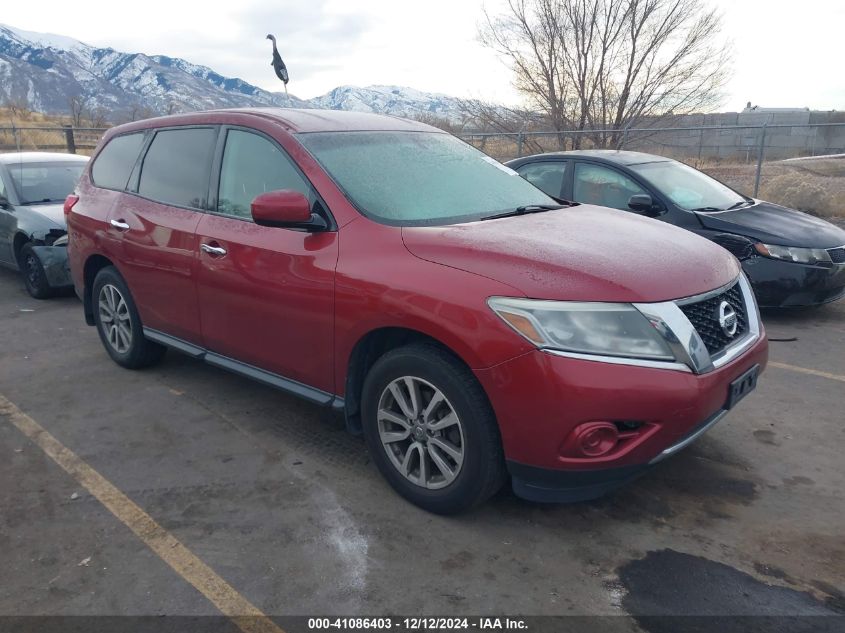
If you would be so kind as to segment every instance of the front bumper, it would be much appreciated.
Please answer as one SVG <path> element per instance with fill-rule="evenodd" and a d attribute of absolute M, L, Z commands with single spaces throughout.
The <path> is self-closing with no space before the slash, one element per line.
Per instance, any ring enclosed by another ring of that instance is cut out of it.
<path fill-rule="evenodd" d="M 819 305 L 833 301 L 845 296 L 845 264 L 834 264 L 828 267 L 780 261 L 765 257 L 756 256 L 741 262 L 743 269 L 750 279 L 759 305 L 766 308 L 793 307 Z"/>
<path fill-rule="evenodd" d="M 762 331 L 759 339 L 743 354 L 717 369 L 700 375 L 684 371 L 621 365 L 559 356 L 536 350 L 491 368 L 474 372 L 487 392 L 497 416 L 506 458 L 516 494 L 532 500 L 565 502 L 595 498 L 635 478 L 657 462 L 664 451 L 682 444 L 724 414 L 731 382 L 755 365 L 765 368 L 769 347 Z M 619 423 L 635 422 L 641 425 L 639 434 L 606 456 L 591 458 L 568 455 L 564 450 L 578 425 L 595 421 Z"/>
<path fill-rule="evenodd" d="M 33 251 L 39 259 L 44 270 L 49 285 L 54 288 L 65 288 L 73 285 L 69 263 L 67 246 L 41 246 L 33 246 Z"/>
<path fill-rule="evenodd" d="M 729 412 L 725 409 L 720 409 L 689 432 L 688 435 L 662 451 L 646 464 L 636 464 L 598 470 L 567 471 L 537 468 L 516 462 L 508 461 L 508 468 L 511 474 L 513 489 L 517 495 L 527 500 L 539 502 L 568 503 L 596 499 L 632 481 L 649 470 L 664 459 L 678 452 L 696 440 L 724 417 Z"/>

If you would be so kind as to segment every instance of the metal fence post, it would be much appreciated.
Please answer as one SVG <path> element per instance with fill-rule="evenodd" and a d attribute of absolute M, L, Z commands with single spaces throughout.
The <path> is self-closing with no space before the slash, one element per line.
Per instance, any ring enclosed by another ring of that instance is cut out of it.
<path fill-rule="evenodd" d="M 67 150 L 69 154 L 76 154 L 76 147 L 74 135 L 74 128 L 70 125 L 64 125 Z"/>
<path fill-rule="evenodd" d="M 754 197 L 758 196 L 761 174 L 762 164 L 764 155 L 767 124 L 763 123 L 759 146 L 754 189 Z"/>
<path fill-rule="evenodd" d="M 701 162 L 703 146 L 704 128 L 702 122 L 702 126 L 699 132 L 698 155 L 696 163 L 696 169 L 700 166 Z"/>
<path fill-rule="evenodd" d="M 523 141 L 524 139 L 522 130 L 517 135 L 517 157 L 522 157 L 523 153 Z"/>

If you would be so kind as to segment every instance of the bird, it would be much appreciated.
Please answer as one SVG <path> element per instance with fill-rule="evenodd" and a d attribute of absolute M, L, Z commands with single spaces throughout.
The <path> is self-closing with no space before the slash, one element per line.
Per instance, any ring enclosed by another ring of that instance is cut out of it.
<path fill-rule="evenodd" d="M 272 41 L 273 51 L 273 55 L 271 64 L 273 67 L 277 76 L 285 85 L 285 88 L 287 92 L 287 86 L 289 79 L 289 75 L 286 67 L 278 51 L 276 43 L 275 35 L 269 34 L 265 38 Z"/>

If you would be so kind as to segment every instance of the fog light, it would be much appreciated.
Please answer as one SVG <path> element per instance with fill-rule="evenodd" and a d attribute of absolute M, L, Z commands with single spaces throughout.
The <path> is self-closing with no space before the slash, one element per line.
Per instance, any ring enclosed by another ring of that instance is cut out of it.
<path fill-rule="evenodd" d="M 619 438 L 619 434 L 615 425 L 608 422 L 591 422 L 582 425 L 576 430 L 575 435 L 576 445 L 579 451 L 585 455 L 591 457 L 598 457 L 606 454 L 613 450 L 616 446 Z"/>

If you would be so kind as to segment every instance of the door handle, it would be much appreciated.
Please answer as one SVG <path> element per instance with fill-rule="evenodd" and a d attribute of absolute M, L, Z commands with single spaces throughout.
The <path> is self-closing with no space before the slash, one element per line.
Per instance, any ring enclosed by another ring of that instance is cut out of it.
<path fill-rule="evenodd" d="M 110 225 L 122 231 L 128 230 L 130 228 L 129 224 L 122 220 L 117 220 L 113 219 L 110 221 Z"/>
<path fill-rule="evenodd" d="M 226 255 L 227 253 L 226 249 L 208 244 L 203 243 L 200 247 L 202 251 L 203 251 L 212 255 L 221 257 Z"/>

